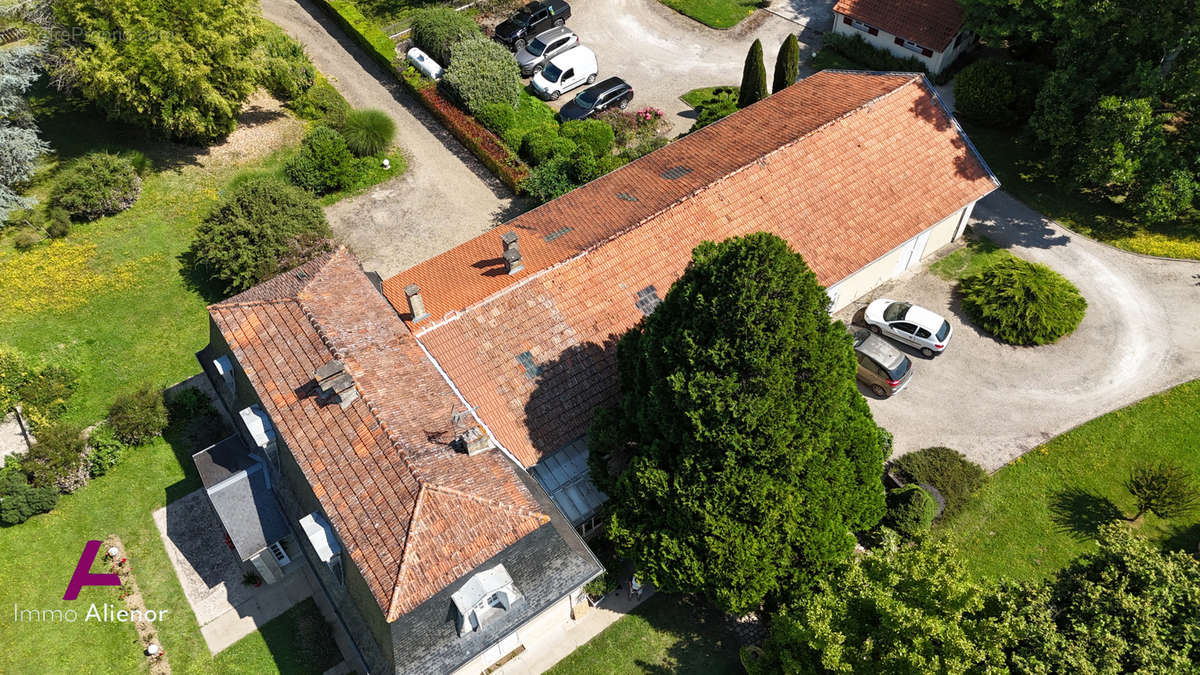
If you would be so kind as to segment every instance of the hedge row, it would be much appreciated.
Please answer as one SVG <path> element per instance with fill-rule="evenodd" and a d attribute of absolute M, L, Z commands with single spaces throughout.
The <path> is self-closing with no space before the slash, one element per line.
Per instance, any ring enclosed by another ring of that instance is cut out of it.
<path fill-rule="evenodd" d="M 465 147 L 514 191 L 529 173 L 529 167 L 509 151 L 495 135 L 440 94 L 432 82 L 417 75 L 406 77 L 397 63 L 394 42 L 377 28 L 350 2 L 343 0 L 320 0 L 325 8 L 342 28 L 374 59 L 397 77 L 413 95 L 417 97 Z"/>

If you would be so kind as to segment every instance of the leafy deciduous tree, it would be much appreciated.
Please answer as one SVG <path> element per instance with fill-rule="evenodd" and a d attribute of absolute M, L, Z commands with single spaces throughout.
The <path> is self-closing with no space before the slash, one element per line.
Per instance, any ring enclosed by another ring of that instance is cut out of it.
<path fill-rule="evenodd" d="M 1134 467 L 1125 486 L 1135 499 L 1138 511 L 1130 520 L 1136 520 L 1148 511 L 1162 518 L 1174 518 L 1192 511 L 1200 501 L 1200 496 L 1191 473 L 1181 465 L 1162 461 L 1161 463 L 1143 463 Z"/>

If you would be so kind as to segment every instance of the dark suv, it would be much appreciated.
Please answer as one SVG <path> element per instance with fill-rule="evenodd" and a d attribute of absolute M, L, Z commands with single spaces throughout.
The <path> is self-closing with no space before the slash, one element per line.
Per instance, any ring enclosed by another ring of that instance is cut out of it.
<path fill-rule="evenodd" d="M 562 26 L 571 13 L 569 4 L 562 0 L 541 0 L 529 3 L 495 28 L 494 37 L 514 51 L 522 49 L 532 37 L 553 27 Z"/>
<path fill-rule="evenodd" d="M 590 87 L 579 94 L 562 108 L 559 113 L 559 117 L 562 121 L 579 120 L 585 119 L 612 107 L 624 109 L 628 106 L 634 95 L 633 89 L 629 84 L 619 77 L 611 77 Z"/>

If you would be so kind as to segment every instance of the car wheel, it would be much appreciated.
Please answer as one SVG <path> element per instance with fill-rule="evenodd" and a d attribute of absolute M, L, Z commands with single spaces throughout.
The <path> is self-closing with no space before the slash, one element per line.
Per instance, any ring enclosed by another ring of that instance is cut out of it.
<path fill-rule="evenodd" d="M 522 39 L 518 39 L 513 42 L 514 51 L 518 52 L 522 50 L 527 44 L 526 40 Z"/>
<path fill-rule="evenodd" d="M 593 74 L 589 75 L 586 81 L 587 84 L 590 85 L 594 83 L 596 79 L 596 74 Z"/>
<path fill-rule="evenodd" d="M 882 334 L 881 333 L 881 329 L 878 325 L 871 324 L 870 326 L 869 324 L 869 329 L 874 333 L 878 335 Z"/>
<path fill-rule="evenodd" d="M 554 21 L 553 25 L 556 27 L 560 27 L 564 25 L 565 20 L 563 18 L 559 18 Z"/>
<path fill-rule="evenodd" d="M 622 99 L 620 102 L 618 107 L 622 110 L 624 110 L 628 107 L 629 103 L 629 99 Z"/>
<path fill-rule="evenodd" d="M 550 100 L 557 100 L 561 96 L 561 92 L 556 90 L 556 91 L 551 92 L 550 96 Z"/>
<path fill-rule="evenodd" d="M 935 355 L 934 351 L 928 348 L 921 348 L 920 353 L 926 358 L 931 358 Z"/>
<path fill-rule="evenodd" d="M 881 398 L 885 398 L 887 396 L 887 392 L 881 385 L 877 384 L 871 384 L 871 390 L 877 397 Z"/>

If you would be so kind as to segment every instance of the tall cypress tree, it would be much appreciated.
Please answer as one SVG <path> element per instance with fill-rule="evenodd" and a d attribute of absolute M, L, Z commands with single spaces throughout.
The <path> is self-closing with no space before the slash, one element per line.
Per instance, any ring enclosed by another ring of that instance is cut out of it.
<path fill-rule="evenodd" d="M 780 48 L 775 66 L 772 93 L 776 93 L 795 82 L 799 73 L 799 43 L 795 34 L 789 34 Z"/>
<path fill-rule="evenodd" d="M 743 108 L 763 99 L 768 95 L 762 45 L 760 40 L 756 39 L 752 45 L 746 58 L 738 102 L 738 107 Z"/>
<path fill-rule="evenodd" d="M 851 532 L 872 527 L 884 513 L 882 435 L 856 385 L 852 341 L 844 328 L 828 316 L 829 299 L 810 268 L 781 238 L 759 232 L 717 244 L 706 241 L 694 250 L 692 262 L 652 315 L 623 337 L 617 348 L 622 396 L 621 406 L 598 413 L 589 441 L 593 479 L 611 498 L 613 513 L 608 532 L 619 553 L 635 560 L 641 577 L 670 592 L 699 592 L 725 611 L 743 612 L 758 605 L 766 596 L 805 586 L 851 554 L 855 542 Z"/>

